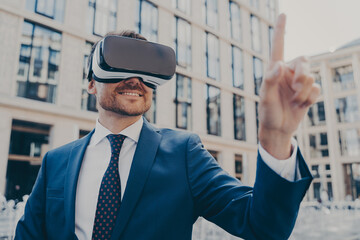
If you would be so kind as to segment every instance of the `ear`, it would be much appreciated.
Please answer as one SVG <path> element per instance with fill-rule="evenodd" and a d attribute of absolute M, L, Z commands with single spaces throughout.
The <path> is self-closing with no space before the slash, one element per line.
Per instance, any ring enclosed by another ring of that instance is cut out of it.
<path fill-rule="evenodd" d="M 87 92 L 90 94 L 96 94 L 96 88 L 95 81 L 93 78 L 89 83 L 88 85 Z"/>

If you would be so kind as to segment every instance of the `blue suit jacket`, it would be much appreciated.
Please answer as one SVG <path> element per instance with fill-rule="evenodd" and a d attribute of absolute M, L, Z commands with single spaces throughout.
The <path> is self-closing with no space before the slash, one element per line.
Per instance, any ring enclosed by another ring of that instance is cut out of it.
<path fill-rule="evenodd" d="M 309 171 L 300 153 L 298 157 L 302 179 L 295 182 L 289 182 L 276 174 L 258 157 L 257 175 L 254 188 L 246 186 L 222 170 L 210 154 L 204 149 L 198 136 L 194 134 L 166 129 L 156 129 L 148 123 L 144 121 L 122 202 L 112 239 L 139 240 L 182 240 L 191 239 L 193 224 L 200 215 L 231 233 L 246 239 L 287 239 L 294 226 L 299 205 L 312 179 Z M 32 192 L 27 202 L 24 215 L 18 224 L 15 239 L 63 239 L 75 239 L 75 203 L 77 182 L 84 154 L 93 132 L 83 138 L 48 152 L 44 157 L 40 172 Z"/>

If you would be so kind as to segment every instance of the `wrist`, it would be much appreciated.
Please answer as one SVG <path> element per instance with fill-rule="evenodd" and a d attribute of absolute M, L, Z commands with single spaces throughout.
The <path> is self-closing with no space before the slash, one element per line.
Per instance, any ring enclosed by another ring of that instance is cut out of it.
<path fill-rule="evenodd" d="M 281 160 L 287 159 L 291 156 L 292 150 L 292 146 L 291 141 L 292 135 L 278 131 L 264 129 L 260 127 L 259 132 L 259 140 L 262 147 L 271 155 L 275 158 Z"/>

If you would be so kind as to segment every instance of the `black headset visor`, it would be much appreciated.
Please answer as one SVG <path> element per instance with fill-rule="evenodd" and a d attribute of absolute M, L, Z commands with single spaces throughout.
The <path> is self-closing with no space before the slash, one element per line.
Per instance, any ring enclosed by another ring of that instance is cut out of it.
<path fill-rule="evenodd" d="M 175 72 L 176 64 L 176 60 L 174 50 L 167 46 L 155 43 L 137 39 L 117 36 L 108 36 L 99 42 L 95 49 L 89 73 L 92 71 L 92 77 L 97 81 L 105 83 L 111 83 L 118 82 L 122 80 L 134 77 L 140 78 L 149 86 L 155 87 L 163 84 L 172 78 Z"/>

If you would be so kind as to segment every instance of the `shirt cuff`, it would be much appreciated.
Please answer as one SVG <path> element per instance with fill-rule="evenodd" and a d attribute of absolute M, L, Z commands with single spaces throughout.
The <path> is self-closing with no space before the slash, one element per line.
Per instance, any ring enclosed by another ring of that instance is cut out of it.
<path fill-rule="evenodd" d="M 292 148 L 292 152 L 291 156 L 287 159 L 283 160 L 279 160 L 270 155 L 261 145 L 259 141 L 259 153 L 264 162 L 275 172 L 280 176 L 291 182 L 295 181 L 301 178 L 297 162 L 297 157 L 296 159 L 298 146 L 296 139 L 292 138 L 291 141 Z"/>

